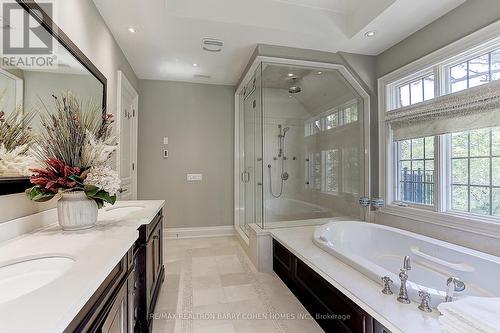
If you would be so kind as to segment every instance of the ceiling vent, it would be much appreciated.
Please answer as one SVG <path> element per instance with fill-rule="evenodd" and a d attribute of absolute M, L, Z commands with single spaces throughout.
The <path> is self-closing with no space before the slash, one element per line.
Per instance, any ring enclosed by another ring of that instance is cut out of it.
<path fill-rule="evenodd" d="M 210 79 L 211 77 L 210 75 L 196 74 L 195 73 L 194 78 Z"/>
<path fill-rule="evenodd" d="M 224 45 L 224 42 L 220 40 L 208 38 L 204 38 L 202 41 L 202 49 L 209 52 L 220 52 L 222 49 Z"/>

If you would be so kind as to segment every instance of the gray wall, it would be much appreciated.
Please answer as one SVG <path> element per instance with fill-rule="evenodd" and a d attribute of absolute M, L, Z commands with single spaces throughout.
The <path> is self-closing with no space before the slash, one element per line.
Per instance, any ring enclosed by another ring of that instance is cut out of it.
<path fill-rule="evenodd" d="M 377 77 L 380 77 L 414 61 L 470 34 L 500 19 L 500 0 L 468 0 L 463 4 L 377 56 L 376 61 L 376 67 Z M 412 231 L 432 237 L 496 255 L 500 255 L 500 249 L 498 245 L 498 240 L 494 238 L 430 224 L 414 220 L 377 212 L 375 219 L 376 223 L 392 226 Z"/>
<path fill-rule="evenodd" d="M 387 50 L 377 56 L 376 67 L 377 76 L 380 77 L 396 69 L 401 67 L 476 31 L 500 19 L 500 0 L 469 0 L 461 5 Z"/>
<path fill-rule="evenodd" d="M 140 80 L 139 89 L 140 99 L 139 112 L 138 199 L 166 199 L 166 227 L 187 227 L 226 226 L 233 225 L 233 218 L 234 112 L 234 87 L 225 86 L 164 81 Z M 186 173 L 203 173 L 203 182 L 188 183 L 186 179 Z M 162 159 L 163 137 L 168 137 L 169 159 Z"/>
<path fill-rule="evenodd" d="M 92 1 L 88 0 L 65 0 L 63 1 L 55 1 L 57 17 L 53 18 L 55 22 L 96 66 L 107 77 L 107 111 L 116 114 L 117 70 L 122 70 L 134 87 L 139 85 L 135 74 Z M 54 200 L 44 204 L 40 204 L 29 201 L 24 193 L 19 194 L 0 196 L 0 223 L 6 221 L 38 212 L 56 205 Z"/>

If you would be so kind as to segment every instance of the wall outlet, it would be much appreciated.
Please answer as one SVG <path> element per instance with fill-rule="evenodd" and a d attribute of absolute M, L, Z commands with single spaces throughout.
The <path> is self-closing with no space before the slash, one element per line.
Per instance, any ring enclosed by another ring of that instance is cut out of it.
<path fill-rule="evenodd" d="M 203 176 L 201 175 L 203 174 L 187 174 L 187 181 L 195 182 L 195 181 L 197 182 L 202 181 Z"/>
<path fill-rule="evenodd" d="M 165 149 L 163 151 L 163 158 L 166 159 L 169 157 L 169 151 Z"/>

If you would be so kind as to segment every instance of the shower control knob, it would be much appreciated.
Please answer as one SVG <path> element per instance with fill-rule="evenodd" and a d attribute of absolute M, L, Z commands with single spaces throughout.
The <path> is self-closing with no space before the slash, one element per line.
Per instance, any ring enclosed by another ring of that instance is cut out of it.
<path fill-rule="evenodd" d="M 277 160 L 277 157 L 273 157 L 273 160 Z"/>
<path fill-rule="evenodd" d="M 283 160 L 287 160 L 287 157 L 283 156 Z"/>
<path fill-rule="evenodd" d="M 294 160 L 298 159 L 294 156 L 293 159 Z"/>

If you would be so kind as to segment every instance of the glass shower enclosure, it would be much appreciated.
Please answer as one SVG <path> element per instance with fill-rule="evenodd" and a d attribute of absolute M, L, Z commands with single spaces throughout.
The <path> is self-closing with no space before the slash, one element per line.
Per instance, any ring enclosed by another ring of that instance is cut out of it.
<path fill-rule="evenodd" d="M 255 69 L 251 77 L 238 93 L 237 155 L 238 165 L 238 184 L 237 203 L 239 227 L 247 234 L 250 223 L 263 228 L 270 228 L 323 223 L 332 218 L 343 219 L 362 219 L 363 210 L 358 201 L 367 191 L 365 184 L 365 100 L 345 76 L 346 72 L 335 68 L 299 66 L 280 63 L 262 62 Z"/>

